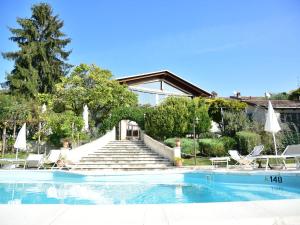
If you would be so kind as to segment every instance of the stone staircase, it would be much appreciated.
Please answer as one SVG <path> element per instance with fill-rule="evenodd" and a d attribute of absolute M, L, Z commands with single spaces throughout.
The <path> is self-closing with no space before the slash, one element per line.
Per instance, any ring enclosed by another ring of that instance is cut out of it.
<path fill-rule="evenodd" d="M 133 141 L 124 140 L 120 141 L 114 141 L 110 142 L 102 148 L 97 150 L 82 158 L 79 163 L 73 165 L 72 170 L 95 170 L 114 171 L 118 170 L 127 171 L 154 170 L 168 169 L 174 165 L 167 159 L 162 157 L 156 153 L 152 151 L 141 141 Z"/>

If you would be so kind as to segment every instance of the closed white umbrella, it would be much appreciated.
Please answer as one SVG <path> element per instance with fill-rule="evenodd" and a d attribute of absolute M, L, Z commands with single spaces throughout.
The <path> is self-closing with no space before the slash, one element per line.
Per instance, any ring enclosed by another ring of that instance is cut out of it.
<path fill-rule="evenodd" d="M 213 121 L 211 121 L 211 127 L 210 132 L 215 133 L 219 133 L 220 131 L 219 124 Z"/>
<path fill-rule="evenodd" d="M 84 107 L 83 115 L 84 125 L 83 129 L 84 131 L 88 131 L 89 130 L 88 117 L 88 107 L 86 104 Z"/>
<path fill-rule="evenodd" d="M 277 156 L 277 149 L 275 135 L 277 132 L 281 130 L 276 114 L 277 113 L 275 113 L 270 100 L 269 99 L 268 106 L 268 111 L 267 113 L 265 126 L 264 130 L 268 132 L 272 133 L 275 148 L 275 152 Z"/>
<path fill-rule="evenodd" d="M 18 149 L 16 151 L 16 160 L 18 157 L 18 151 L 19 149 L 24 150 L 26 150 L 26 123 L 24 123 L 18 134 L 15 142 L 14 147 L 14 148 Z"/>
<path fill-rule="evenodd" d="M 44 113 L 45 113 L 47 109 L 47 105 L 46 107 L 45 102 L 42 106 L 41 112 Z"/>

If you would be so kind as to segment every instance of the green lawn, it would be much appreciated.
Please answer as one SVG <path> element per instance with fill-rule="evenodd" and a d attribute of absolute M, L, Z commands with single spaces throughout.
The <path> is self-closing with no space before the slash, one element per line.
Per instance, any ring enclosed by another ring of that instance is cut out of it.
<path fill-rule="evenodd" d="M 18 154 L 18 158 L 21 159 L 25 159 L 28 155 L 28 153 L 26 152 L 19 152 Z M 14 153 L 8 153 L 3 155 L 5 156 L 3 158 L 15 158 L 16 156 L 16 154 Z M 1 154 L 0 158 L 2 158 L 2 156 Z"/>
<path fill-rule="evenodd" d="M 203 157 L 199 158 L 197 158 L 197 163 L 196 165 L 211 165 L 211 160 L 210 162 L 209 158 Z M 184 159 L 183 165 L 186 166 L 190 166 L 195 165 L 194 161 L 194 158 L 189 158 L 191 159 Z"/>

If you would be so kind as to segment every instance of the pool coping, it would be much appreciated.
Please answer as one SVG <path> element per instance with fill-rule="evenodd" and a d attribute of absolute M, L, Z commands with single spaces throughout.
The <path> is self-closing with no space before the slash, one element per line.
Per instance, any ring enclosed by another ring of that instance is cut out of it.
<path fill-rule="evenodd" d="M 169 204 L 141 205 L 4 205 L 0 205 L 0 216 L 2 225 L 17 225 L 21 224 L 36 225 L 54 225 L 69 224 L 76 225 L 82 224 L 86 225 L 111 224 L 117 224 L 124 225 L 128 224 L 135 225 L 173 225 L 186 224 L 190 225 L 197 224 L 209 224 L 236 225 L 245 224 L 284 225 L 293 225 L 300 224 L 300 200 L 270 200 L 268 201 L 232 202 L 212 203 Z"/>
<path fill-rule="evenodd" d="M 239 169 L 214 168 L 200 167 L 182 167 L 176 168 L 161 170 L 137 171 L 108 171 L 98 170 L 92 171 L 76 170 L 72 170 L 42 169 L 44 170 L 36 169 L 14 169 L 12 170 L 0 169 L 0 173 L 2 172 L 6 172 L 10 171 L 15 172 L 26 172 L 26 171 L 30 172 L 34 171 L 35 172 L 59 172 L 69 174 L 74 174 L 92 176 L 102 176 L 109 175 L 107 176 L 129 175 L 133 175 L 156 174 L 172 174 L 176 173 L 176 174 L 192 172 L 206 172 L 224 174 L 234 174 L 257 175 L 267 175 L 272 174 L 293 175 L 300 176 L 300 170 L 267 170 Z"/>

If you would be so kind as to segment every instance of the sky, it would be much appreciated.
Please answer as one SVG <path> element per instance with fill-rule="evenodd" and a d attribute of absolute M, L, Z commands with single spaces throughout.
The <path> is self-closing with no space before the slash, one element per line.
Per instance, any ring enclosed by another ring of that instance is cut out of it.
<path fill-rule="evenodd" d="M 240 91 L 242 96 L 263 96 L 265 91 L 276 93 L 296 89 L 300 83 L 300 0 L 253 0 L 249 1 L 233 0 L 89 0 L 46 0 L 53 8 L 54 14 L 58 14 L 60 19 L 64 21 L 64 26 L 62 30 L 73 41 L 65 48 L 72 51 L 68 62 L 74 65 L 82 63 L 95 64 L 105 69 L 109 69 L 116 78 L 126 76 L 162 70 L 168 70 L 207 91 L 215 91 L 221 96 L 230 96 L 235 91 Z M 0 0 L 0 52 L 14 51 L 18 49 L 14 42 L 9 40 L 10 34 L 8 27 L 17 28 L 16 17 L 29 18 L 31 14 L 31 6 L 42 1 L 28 0 Z M 7 73 L 12 70 L 14 62 L 4 59 L 0 55 L 0 82 L 5 81 Z"/>

